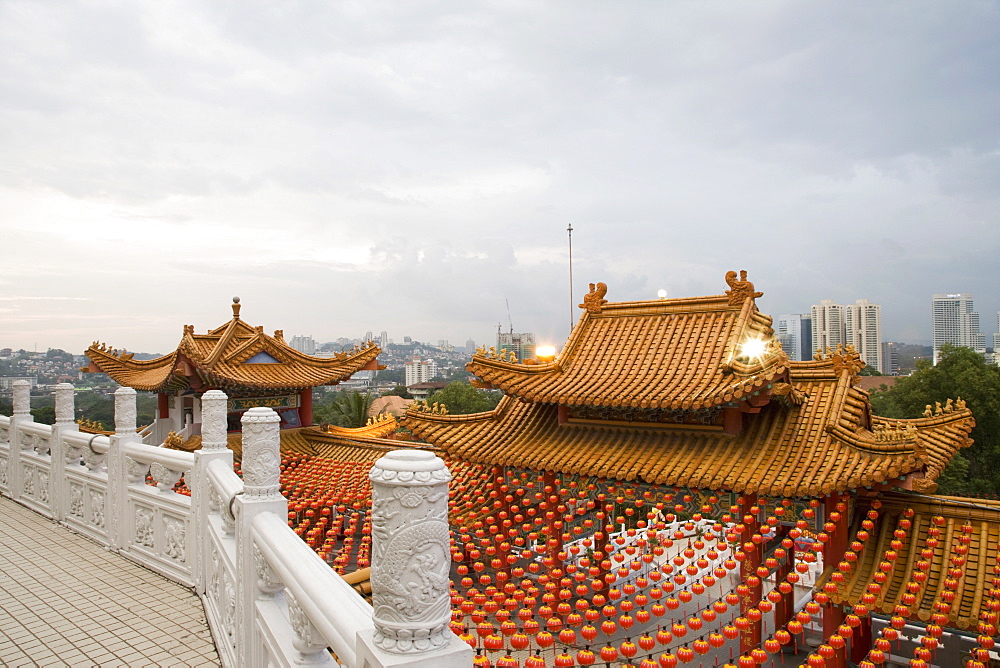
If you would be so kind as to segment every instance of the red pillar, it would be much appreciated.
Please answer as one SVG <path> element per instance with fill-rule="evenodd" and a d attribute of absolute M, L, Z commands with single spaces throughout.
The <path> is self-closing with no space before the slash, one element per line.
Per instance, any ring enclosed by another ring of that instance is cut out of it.
<path fill-rule="evenodd" d="M 300 395 L 300 403 L 299 412 L 300 422 L 302 426 L 311 426 L 313 423 L 313 387 L 306 387 L 301 390 Z"/>
<path fill-rule="evenodd" d="M 164 419 L 169 417 L 169 398 L 166 393 L 160 392 L 158 395 L 158 418 Z"/>
<path fill-rule="evenodd" d="M 752 540 L 759 528 L 759 513 L 751 513 L 751 507 L 756 506 L 757 500 L 756 494 L 749 494 L 741 497 L 741 502 L 742 521 L 745 528 L 743 536 L 743 548 L 746 558 L 741 565 L 741 582 L 748 587 L 749 592 L 741 598 L 740 608 L 741 616 L 745 617 L 750 608 L 755 608 L 762 597 L 762 584 L 756 572 L 762 561 L 763 542 L 758 543 Z M 747 629 L 741 632 L 740 641 L 740 651 L 745 654 L 761 645 L 761 621 L 752 622 Z"/>
<path fill-rule="evenodd" d="M 851 661 L 857 665 L 864 660 L 872 646 L 873 641 L 871 620 L 871 616 L 866 616 L 861 619 L 861 624 L 854 629 L 854 633 L 851 639 Z"/>

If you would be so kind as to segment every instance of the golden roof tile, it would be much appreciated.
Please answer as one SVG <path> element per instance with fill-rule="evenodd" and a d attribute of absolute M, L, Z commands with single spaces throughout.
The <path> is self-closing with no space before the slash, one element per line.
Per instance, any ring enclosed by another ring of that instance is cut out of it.
<path fill-rule="evenodd" d="M 507 395 L 493 412 L 454 416 L 415 411 L 408 412 L 405 423 L 415 436 L 441 447 L 449 456 L 484 464 L 493 464 L 674 485 L 793 497 L 812 496 L 883 484 L 908 484 L 923 490 L 933 489 L 933 480 L 957 449 L 972 444 L 968 436 L 974 423 L 968 410 L 955 411 L 946 417 L 885 421 L 876 417 L 873 431 L 866 421 L 866 393 L 853 387 L 849 370 L 834 371 L 831 363 L 825 370 L 815 363 L 805 363 L 804 379 L 798 376 L 796 363 L 791 363 L 790 383 L 800 395 L 801 403 L 773 400 L 748 417 L 747 426 L 736 436 L 725 433 L 721 425 L 648 423 L 568 417 L 560 422 L 558 405 L 526 403 Z M 894 425 L 890 432 L 879 427 L 889 422 Z"/>

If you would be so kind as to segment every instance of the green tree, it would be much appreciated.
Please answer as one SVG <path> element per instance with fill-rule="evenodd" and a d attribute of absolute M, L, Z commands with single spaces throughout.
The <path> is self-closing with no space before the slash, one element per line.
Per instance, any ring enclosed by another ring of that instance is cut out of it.
<path fill-rule="evenodd" d="M 382 396 L 397 396 L 401 397 L 405 399 L 413 399 L 413 395 L 407 391 L 406 387 L 402 385 L 397 385 L 397 386 L 383 393 Z"/>
<path fill-rule="evenodd" d="M 916 370 L 911 376 L 900 378 L 892 388 L 873 394 L 871 399 L 873 411 L 879 415 L 897 418 L 911 418 L 921 415 L 926 406 L 952 398 L 963 397 L 977 422 L 971 436 L 975 442 L 969 449 L 961 451 L 951 462 L 939 478 L 939 494 L 994 494 L 1000 492 L 1000 368 L 987 364 L 981 355 L 970 349 L 946 346 L 942 349 L 940 362 L 934 367 L 929 360 L 918 360 Z"/>
<path fill-rule="evenodd" d="M 427 400 L 429 404 L 440 403 L 447 407 L 449 413 L 456 414 L 465 414 L 483 412 L 491 410 L 498 404 L 502 394 L 496 391 L 487 391 L 478 389 L 466 382 L 455 381 L 430 396 Z"/>
<path fill-rule="evenodd" d="M 318 423 L 328 423 L 343 427 L 355 428 L 363 426 L 367 423 L 369 409 L 374 397 L 369 393 L 362 393 L 354 391 L 339 392 L 333 400 L 318 407 L 314 407 L 314 420 Z"/>

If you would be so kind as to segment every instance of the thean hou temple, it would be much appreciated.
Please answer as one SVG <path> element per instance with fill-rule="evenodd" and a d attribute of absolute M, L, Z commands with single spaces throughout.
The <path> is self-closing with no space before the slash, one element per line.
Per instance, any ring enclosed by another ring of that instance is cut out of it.
<path fill-rule="evenodd" d="M 405 414 L 403 443 L 394 423 L 323 435 L 323 446 L 283 438 L 282 490 L 289 499 L 289 523 L 316 552 L 362 592 L 370 591 L 371 508 L 368 468 L 386 449 L 410 447 L 429 449 L 446 459 L 452 474 L 449 505 L 452 534 L 452 629 L 476 650 L 475 666 L 540 668 L 544 666 L 831 666 L 994 666 L 1000 595 L 1000 502 L 935 495 L 936 479 L 959 448 L 970 446 L 974 417 L 959 397 L 942 397 L 919 417 L 889 420 L 872 414 L 868 394 L 857 386 L 863 363 L 851 348 L 821 351 L 813 361 L 792 362 L 783 353 L 745 273 L 728 272 L 724 295 L 611 303 L 605 284 L 595 284 L 584 300 L 580 319 L 560 353 L 523 362 L 482 348 L 467 365 L 477 384 L 505 394 L 494 411 L 452 416 L 440 406 L 417 403 Z M 374 363 L 376 349 L 319 364 L 239 321 L 236 308 L 233 322 L 199 337 L 187 328 L 177 352 L 141 363 L 95 346 L 87 351 L 93 365 L 125 385 L 163 393 L 161 416 L 179 416 L 185 397 L 216 386 L 235 398 L 292 395 Z"/>
<path fill-rule="evenodd" d="M 430 410 L 413 409 L 405 423 L 415 436 L 439 447 L 450 460 L 483 467 L 487 493 L 479 497 L 459 489 L 454 499 L 455 629 L 481 651 L 477 661 L 501 666 L 582 665 L 750 665 L 873 666 L 893 661 L 916 666 L 985 662 L 997 631 L 1000 504 L 932 496 L 937 476 L 958 449 L 970 445 L 973 417 L 960 399 L 947 400 L 915 419 L 891 420 L 872 415 L 867 393 L 856 387 L 863 363 L 852 348 L 823 352 L 807 363 L 789 361 L 775 340 L 770 318 L 758 312 L 753 284 L 730 271 L 724 296 L 612 303 L 603 284 L 592 286 L 581 318 L 558 358 L 523 364 L 481 350 L 467 366 L 483 385 L 501 389 L 506 395 L 494 411 L 457 417 Z"/>

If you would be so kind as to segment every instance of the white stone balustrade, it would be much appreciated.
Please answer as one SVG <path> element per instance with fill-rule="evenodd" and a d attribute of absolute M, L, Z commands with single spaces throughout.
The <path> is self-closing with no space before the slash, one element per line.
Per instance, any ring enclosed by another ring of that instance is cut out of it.
<path fill-rule="evenodd" d="M 447 484 L 450 477 L 442 461 L 429 453 L 413 450 L 390 452 L 373 467 L 373 609 L 287 526 L 287 503 L 280 491 L 280 445 L 278 416 L 270 408 L 252 408 L 243 416 L 243 480 L 233 472 L 233 452 L 227 448 L 226 394 L 213 389 L 202 396 L 202 449 L 192 454 L 142 443 L 136 428 L 135 391 L 125 387 L 116 392 L 115 434 L 110 436 L 81 433 L 74 421 L 73 387 L 65 383 L 56 387 L 56 424 L 43 426 L 32 420 L 27 382 L 14 384 L 14 415 L 0 418 L 0 492 L 104 544 L 119 553 L 182 584 L 194 587 L 201 597 L 224 666 L 338 665 L 327 649 L 331 647 L 343 665 L 365 667 L 457 668 L 472 665 L 472 650 L 449 630 Z M 190 498 L 171 490 L 182 475 L 191 491 Z M 145 484 L 147 470 L 153 474 L 157 487 Z M 419 582 L 420 596 L 410 593 Z"/>

